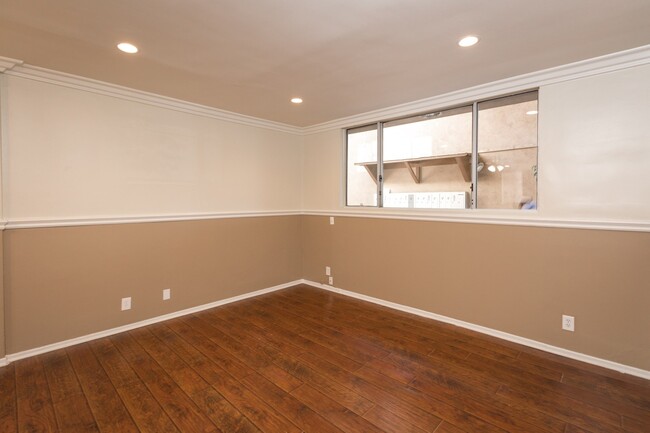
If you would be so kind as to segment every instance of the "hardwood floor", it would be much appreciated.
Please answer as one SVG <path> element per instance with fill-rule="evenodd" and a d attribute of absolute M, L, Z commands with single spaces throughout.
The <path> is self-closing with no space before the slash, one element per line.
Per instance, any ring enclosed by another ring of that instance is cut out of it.
<path fill-rule="evenodd" d="M 650 382 L 507 342 L 459 328 L 305 286 L 300 286 L 23 360 L 0 369 L 0 432 L 221 432 L 226 433 L 283 432 L 470 433 L 509 432 L 594 433 L 609 432 L 650 433 Z"/>

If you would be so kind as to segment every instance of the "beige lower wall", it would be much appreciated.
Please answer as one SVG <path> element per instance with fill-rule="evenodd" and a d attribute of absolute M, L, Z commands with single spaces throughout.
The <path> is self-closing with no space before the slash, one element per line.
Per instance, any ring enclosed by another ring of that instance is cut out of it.
<path fill-rule="evenodd" d="M 4 289 L 3 266 L 3 248 L 1 247 L 3 243 L 4 232 L 0 230 L 0 359 L 4 357 L 6 353 L 5 348 L 5 319 L 4 296 Z"/>
<path fill-rule="evenodd" d="M 334 225 L 329 225 L 328 217 L 304 216 L 302 223 L 303 277 L 310 280 L 324 282 L 326 266 L 331 266 L 336 287 L 458 319 L 582 353 L 650 371 L 650 292 L 648 284 L 650 280 L 650 233 L 451 223 L 351 217 L 337 217 Z M 561 330 L 561 314 L 575 315 L 577 328 L 574 333 Z"/>
<path fill-rule="evenodd" d="M 194 221 L 7 230 L 4 235 L 6 347 L 9 354 L 50 344 L 284 283 L 301 278 L 300 249 L 300 216 L 241 218 Z M 132 296 L 132 310 L 120 312 L 120 299 Z M 172 289 L 172 300 L 162 301 L 163 288 Z"/>
<path fill-rule="evenodd" d="M 299 279 L 325 282 L 325 266 L 330 266 L 337 287 L 428 311 L 650 371 L 650 291 L 647 283 L 650 279 L 650 233 L 469 224 L 349 217 L 337 217 L 333 226 L 325 216 L 287 216 L 175 222 L 8 230 L 2 233 L 4 248 L 4 305 L 0 312 L 0 356 L 11 354 Z M 559 328 L 562 313 L 576 316 L 576 332 L 571 334 Z M 133 310 L 120 312 L 120 298 L 132 296 Z M 161 289 L 172 288 L 172 299 L 163 303 Z"/>

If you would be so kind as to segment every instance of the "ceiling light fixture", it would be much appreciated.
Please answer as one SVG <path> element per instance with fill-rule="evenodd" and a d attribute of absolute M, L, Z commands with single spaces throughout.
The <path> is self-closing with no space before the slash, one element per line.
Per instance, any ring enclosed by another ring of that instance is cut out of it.
<path fill-rule="evenodd" d="M 537 115 L 538 113 L 538 111 L 536 110 L 531 110 L 526 112 L 527 115 Z"/>
<path fill-rule="evenodd" d="M 130 54 L 134 54 L 138 52 L 138 48 L 134 45 L 130 43 L 124 42 L 117 44 L 117 48 L 123 52 Z"/>
<path fill-rule="evenodd" d="M 291 102 L 295 104 L 300 104 L 304 101 L 300 98 L 296 97 L 291 99 Z"/>
<path fill-rule="evenodd" d="M 474 45 L 479 42 L 479 38 L 475 36 L 469 36 L 463 37 L 463 38 L 459 40 L 458 45 L 462 47 L 469 47 Z"/>

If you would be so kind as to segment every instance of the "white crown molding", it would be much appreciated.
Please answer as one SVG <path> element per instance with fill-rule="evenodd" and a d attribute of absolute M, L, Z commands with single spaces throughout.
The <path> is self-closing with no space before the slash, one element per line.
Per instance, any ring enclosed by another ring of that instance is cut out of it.
<path fill-rule="evenodd" d="M 6 357 L 4 358 L 0 358 L 0 367 L 3 367 L 9 364 L 9 362 Z"/>
<path fill-rule="evenodd" d="M 298 135 L 309 135 L 330 130 L 350 127 L 381 120 L 409 115 L 425 111 L 539 87 L 619 70 L 650 63 L 650 45 L 636 48 L 513 77 L 411 102 L 338 119 L 307 127 L 300 127 L 257 118 L 176 99 L 87 78 L 25 64 L 20 60 L 0 57 L 0 71 L 6 74 L 104 95 L 201 116 Z"/>
<path fill-rule="evenodd" d="M 16 66 L 24 64 L 22 60 L 20 60 L 14 59 L 0 56 L 0 73 L 3 73 L 12 69 Z"/>
<path fill-rule="evenodd" d="M 467 322 L 419 309 L 372 297 L 354 292 L 307 280 L 303 280 L 302 283 L 318 288 L 326 290 L 346 296 L 369 302 L 400 311 L 409 313 L 442 322 L 447 323 L 484 334 L 565 357 L 612 370 L 646 379 L 650 379 L 650 371 L 645 370 L 562 348 L 545 343 Z"/>
<path fill-rule="evenodd" d="M 615 71 L 650 63 L 650 45 L 636 48 L 564 65 L 504 79 L 444 94 L 407 103 L 342 118 L 302 128 L 302 135 L 309 135 L 335 129 L 347 128 L 384 120 L 406 116 L 434 109 L 438 109 L 503 95 L 582 78 Z"/>
<path fill-rule="evenodd" d="M 237 218 L 270 217 L 282 216 L 301 215 L 300 211 L 288 211 L 262 211 L 230 212 L 198 214 L 160 215 L 116 217 L 77 218 L 65 219 L 38 219 L 8 220 L 0 225 L 1 229 L 51 228 L 52 227 L 69 227 L 80 226 L 103 225 L 144 223 L 203 220 Z"/>
<path fill-rule="evenodd" d="M 629 222 L 600 220 L 576 220 L 538 217 L 534 211 L 505 211 L 500 215 L 495 213 L 488 215 L 480 210 L 463 210 L 457 211 L 435 210 L 435 214 L 415 211 L 404 212 L 394 211 L 385 211 L 377 208 L 376 211 L 338 210 L 333 211 L 321 210 L 302 211 L 301 215 L 315 216 L 369 218 L 459 223 L 502 225 L 560 228 L 623 231 L 650 232 L 650 222 L 634 221 Z"/>
<path fill-rule="evenodd" d="M 176 99 L 92 79 L 39 67 L 20 63 L 5 72 L 7 75 L 19 77 L 89 92 L 167 109 L 244 125 L 294 134 L 301 134 L 301 128 L 278 122 L 271 121 Z"/>
<path fill-rule="evenodd" d="M 4 365 L 22 359 L 34 356 L 75 345 L 117 334 L 186 315 L 192 314 L 209 309 L 257 296 L 291 287 L 302 283 L 304 280 L 296 280 L 290 282 L 251 292 L 240 295 L 163 315 L 121 326 L 63 341 L 11 354 L 7 354 L 4 360 Z M 3 366 L 2 361 L 0 358 L 0 366 Z"/>

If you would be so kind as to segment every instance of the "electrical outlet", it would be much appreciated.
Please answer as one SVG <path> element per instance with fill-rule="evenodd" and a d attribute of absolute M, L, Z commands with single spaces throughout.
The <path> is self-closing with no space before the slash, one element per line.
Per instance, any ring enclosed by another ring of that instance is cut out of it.
<path fill-rule="evenodd" d="M 575 328 L 575 319 L 573 316 L 563 315 L 562 318 L 562 329 L 565 330 L 569 331 L 574 332 Z"/>
<path fill-rule="evenodd" d="M 123 311 L 131 309 L 131 297 L 121 298 L 121 310 Z"/>
<path fill-rule="evenodd" d="M 330 225 L 334 225 L 334 217 L 330 217 L 329 219 L 330 223 Z"/>
<path fill-rule="evenodd" d="M 328 283 L 331 287 L 333 284 L 333 277 L 330 276 L 328 279 Z"/>
<path fill-rule="evenodd" d="M 169 300 L 171 297 L 171 289 L 163 289 L 163 300 Z"/>
<path fill-rule="evenodd" d="M 328 266 L 326 266 L 325 269 L 325 274 L 328 276 L 332 275 L 331 274 L 331 268 Z"/>

